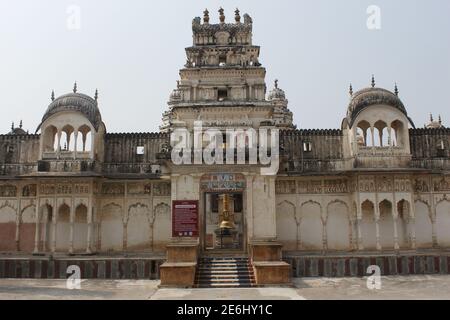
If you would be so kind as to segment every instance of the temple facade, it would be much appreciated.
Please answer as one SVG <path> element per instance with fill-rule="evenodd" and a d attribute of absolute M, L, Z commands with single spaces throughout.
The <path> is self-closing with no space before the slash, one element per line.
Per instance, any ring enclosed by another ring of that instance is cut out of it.
<path fill-rule="evenodd" d="M 444 252 L 450 248 L 450 129 L 432 118 L 423 128 L 416 127 L 401 99 L 396 84 L 392 91 L 377 87 L 373 77 L 367 88 L 353 92 L 351 86 L 346 114 L 339 128 L 326 130 L 299 129 L 294 123 L 285 93 L 277 83 L 268 91 L 265 80 L 266 70 L 259 61 L 260 47 L 252 43 L 252 18 L 236 11 L 233 23 L 226 23 L 224 11 L 219 9 L 219 24 L 210 23 L 209 12 L 192 21 L 193 45 L 186 49 L 187 60 L 163 114 L 160 131 L 150 133 L 109 133 L 100 113 L 101 104 L 97 93 L 92 97 L 79 92 L 76 83 L 72 92 L 56 97 L 52 92 L 51 101 L 35 134 L 13 125 L 10 132 L 0 136 L 0 251 L 7 254 L 74 255 L 95 254 L 99 255 L 150 254 L 164 253 L 167 246 L 185 238 L 195 241 L 199 255 L 235 252 L 250 256 L 258 244 L 274 245 L 285 253 L 306 254 L 338 254 L 408 252 Z M 260 146 L 244 137 L 244 162 L 212 164 L 190 162 L 175 164 L 173 160 L 175 143 L 170 135 L 181 129 L 189 131 L 193 140 L 196 123 L 202 123 L 202 130 L 213 129 L 223 134 L 221 144 L 229 146 L 231 142 L 225 129 L 258 130 L 264 129 L 279 136 L 277 148 L 279 155 L 276 172 L 263 172 L 268 165 L 249 161 L 249 149 Z M 173 205 L 174 201 L 198 201 L 198 234 L 174 234 Z"/>

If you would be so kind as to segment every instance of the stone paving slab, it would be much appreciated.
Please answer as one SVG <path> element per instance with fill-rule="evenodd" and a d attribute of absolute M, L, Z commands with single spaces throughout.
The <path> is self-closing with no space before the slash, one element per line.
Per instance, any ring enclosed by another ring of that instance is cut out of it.
<path fill-rule="evenodd" d="M 178 289 L 158 288 L 159 280 L 82 280 L 80 290 L 75 289 L 71 290 L 66 288 L 66 280 L 52 279 L 0 279 L 0 300 L 12 299 L 41 300 L 112 300 L 116 299 L 137 300 L 211 300 L 215 299 L 224 300 L 301 300 L 308 299 L 319 300 L 334 299 L 343 300 L 362 299 L 366 300 L 393 299 L 441 299 L 450 300 L 450 275 L 419 275 L 399 276 L 381 276 L 381 290 L 371 290 L 367 288 L 367 277 L 328 278 L 324 277 L 310 278 L 294 278 L 294 287 L 281 288 L 277 287 L 225 289 Z"/>

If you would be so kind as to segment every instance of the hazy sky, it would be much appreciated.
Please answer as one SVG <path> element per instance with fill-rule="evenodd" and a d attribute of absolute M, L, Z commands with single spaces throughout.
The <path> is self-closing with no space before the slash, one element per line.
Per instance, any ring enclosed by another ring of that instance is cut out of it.
<path fill-rule="evenodd" d="M 295 122 L 300 128 L 339 128 L 348 104 L 348 84 L 352 83 L 355 91 L 370 84 L 371 73 L 375 74 L 377 86 L 393 90 L 394 82 L 398 82 L 401 97 L 416 126 L 423 126 L 431 113 L 441 114 L 445 125 L 450 125 L 450 0 L 341 0 L 281 0 L 273 1 L 251 0 L 166 0 L 162 1 L 136 0 L 0 0 L 0 133 L 8 132 L 12 121 L 24 120 L 24 128 L 34 132 L 50 101 L 51 89 L 58 95 L 70 92 L 76 79 L 80 92 L 93 96 L 95 89 L 99 88 L 99 106 L 108 132 L 157 131 L 170 93 L 175 86 L 179 70 L 186 61 L 184 48 L 192 44 L 191 21 L 208 7 L 212 24 L 218 21 L 217 8 L 223 6 L 228 22 L 232 22 L 236 7 L 253 18 L 253 43 L 262 47 L 260 61 L 267 69 L 267 82 L 269 91 L 275 78 L 286 92 Z M 366 22 L 369 16 L 366 12 L 369 5 L 377 5 L 381 10 L 381 30 L 368 30 Z M 70 15 L 67 10 L 73 4 L 80 8 L 80 30 L 71 30 L 66 26 Z"/>

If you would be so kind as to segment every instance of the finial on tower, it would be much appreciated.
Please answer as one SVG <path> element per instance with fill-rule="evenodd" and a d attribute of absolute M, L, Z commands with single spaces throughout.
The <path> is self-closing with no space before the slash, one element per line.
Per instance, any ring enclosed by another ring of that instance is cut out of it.
<path fill-rule="evenodd" d="M 399 92 L 398 88 L 397 83 L 395 83 L 394 92 L 396 96 L 398 96 Z"/>
<path fill-rule="evenodd" d="M 236 23 L 240 23 L 241 18 L 239 9 L 237 8 L 236 7 L 235 14 L 235 19 Z"/>
<path fill-rule="evenodd" d="M 275 78 L 274 83 L 275 88 L 278 88 L 278 79 L 276 79 Z"/>
<path fill-rule="evenodd" d="M 11 129 L 12 132 L 14 129 L 14 122 L 12 122 Z"/>
<path fill-rule="evenodd" d="M 353 88 L 351 83 L 350 82 L 349 89 L 349 95 L 352 96 L 353 96 Z"/>
<path fill-rule="evenodd" d="M 94 98 L 96 102 L 98 99 L 98 89 L 96 89 L 95 91 Z"/>
<path fill-rule="evenodd" d="M 432 113 L 430 113 L 430 122 L 433 122 L 434 121 Z"/>
<path fill-rule="evenodd" d="M 55 99 L 55 95 L 54 90 L 52 90 L 51 95 L 51 101 L 54 101 Z"/>
<path fill-rule="evenodd" d="M 438 117 L 439 124 L 442 125 L 442 119 L 440 114 Z"/>
<path fill-rule="evenodd" d="M 203 13 L 204 13 L 203 20 L 204 23 L 207 24 L 209 23 L 209 13 L 208 9 L 205 9 Z"/>
<path fill-rule="evenodd" d="M 19 128 L 22 129 L 23 125 L 23 121 L 21 120 L 20 119 Z"/>
<path fill-rule="evenodd" d="M 224 9 L 221 6 L 219 10 L 218 9 L 219 15 L 220 23 L 224 23 L 225 21 Z"/>
<path fill-rule="evenodd" d="M 76 93 L 77 91 L 77 82 L 74 83 L 73 92 Z"/>
<path fill-rule="evenodd" d="M 372 88 L 374 88 L 376 84 L 375 82 L 375 78 L 373 74 L 372 75 L 371 84 Z"/>

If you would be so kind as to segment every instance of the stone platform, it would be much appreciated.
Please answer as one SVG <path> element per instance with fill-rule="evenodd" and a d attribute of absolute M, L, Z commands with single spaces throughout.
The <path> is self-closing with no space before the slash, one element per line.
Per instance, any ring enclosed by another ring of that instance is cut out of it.
<path fill-rule="evenodd" d="M 285 252 L 282 259 L 292 266 L 292 277 L 360 277 L 367 276 L 367 268 L 371 265 L 376 265 L 380 267 L 381 275 L 410 275 L 433 274 L 450 274 L 450 253 L 418 253 L 388 254 L 332 255 L 325 256 L 321 255 L 310 255 L 287 253 Z"/>
<path fill-rule="evenodd" d="M 81 277 L 83 279 L 160 279 L 160 266 L 165 260 L 165 256 L 144 257 L 118 257 L 98 256 L 82 257 L 74 256 L 54 257 L 18 256 L 4 257 L 0 256 L 0 278 L 24 278 L 47 279 L 68 279 L 67 267 L 71 265 L 76 265 L 80 267 Z"/>

